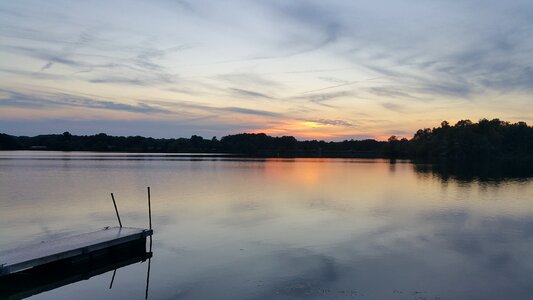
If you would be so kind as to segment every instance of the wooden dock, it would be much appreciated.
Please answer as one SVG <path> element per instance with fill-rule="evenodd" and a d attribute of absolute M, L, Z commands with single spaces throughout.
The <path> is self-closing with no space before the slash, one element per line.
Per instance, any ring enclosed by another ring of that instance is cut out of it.
<path fill-rule="evenodd" d="M 69 259 L 64 260 L 39 266 L 5 276 L 0 276 L 0 299 L 18 300 L 23 299 L 45 292 L 59 288 L 79 281 L 86 280 L 91 278 L 108 272 L 113 271 L 113 275 L 109 287 L 112 288 L 116 272 L 120 268 L 137 263 L 141 263 L 151 259 L 153 252 L 146 252 L 146 244 L 141 240 L 137 240 L 133 242 L 116 246 L 110 249 L 100 250 L 104 252 L 90 259 L 80 260 L 75 258 L 75 263 Z"/>
<path fill-rule="evenodd" d="M 154 233 L 151 229 L 145 229 L 122 227 L 112 227 L 94 232 L 77 235 L 60 239 L 47 241 L 5 251 L 0 252 L 0 276 L 11 274 L 31 268 L 78 257 L 90 255 L 118 246 L 145 240 Z"/>

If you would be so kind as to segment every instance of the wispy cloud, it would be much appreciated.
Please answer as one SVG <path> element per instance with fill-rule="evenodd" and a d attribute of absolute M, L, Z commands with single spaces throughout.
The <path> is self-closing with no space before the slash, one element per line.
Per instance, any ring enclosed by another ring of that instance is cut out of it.
<path fill-rule="evenodd" d="M 254 91 L 247 90 L 235 88 L 231 88 L 230 90 L 232 93 L 242 97 L 260 98 L 267 99 L 272 99 L 274 98 L 270 96 L 263 93 L 258 92 Z"/>
<path fill-rule="evenodd" d="M 319 93 L 305 94 L 297 96 L 290 98 L 296 100 L 301 100 L 325 107 L 330 108 L 335 108 L 335 105 L 328 103 L 332 100 L 339 99 L 344 99 L 354 97 L 357 95 L 353 92 L 343 91 L 341 92 L 333 92 Z"/>
<path fill-rule="evenodd" d="M 195 44 L 184 44 L 164 49 L 150 48 L 140 49 L 140 52 L 133 60 L 136 65 L 144 69 L 158 71 L 164 70 L 166 68 L 160 64 L 155 62 L 156 59 L 160 60 L 164 59 L 167 55 L 178 52 L 191 49 L 195 47 Z"/>
<path fill-rule="evenodd" d="M 237 107 L 225 107 L 217 109 L 219 110 L 229 112 L 234 112 L 242 114 L 254 115 L 261 116 L 265 116 L 279 118 L 284 117 L 284 115 L 278 113 L 260 110 L 243 108 Z"/>
<path fill-rule="evenodd" d="M 246 73 L 240 72 L 242 73 L 231 73 L 221 74 L 211 77 L 214 79 L 223 81 L 232 84 L 236 84 L 244 86 L 265 87 L 274 88 L 278 88 L 283 87 L 283 84 L 259 74 L 251 73 L 250 72 Z"/>
<path fill-rule="evenodd" d="M 356 126 L 352 123 L 347 121 L 335 119 L 311 119 L 313 120 L 308 120 L 306 121 L 311 122 L 326 125 L 338 126 L 351 127 Z"/>
<path fill-rule="evenodd" d="M 337 78 L 329 76 L 320 76 L 317 78 L 330 83 L 340 84 L 344 84 L 350 82 L 348 81 Z"/>
<path fill-rule="evenodd" d="M 301 94 L 306 94 L 313 93 L 326 90 L 333 89 L 341 87 L 349 86 L 355 84 L 367 81 L 376 80 L 374 79 L 378 79 L 381 77 L 374 77 L 376 78 L 371 78 L 369 79 L 352 81 L 340 83 L 341 84 L 332 85 L 321 88 L 310 90 L 304 92 Z"/>
<path fill-rule="evenodd" d="M 80 96 L 68 95 L 70 94 L 57 93 L 46 95 L 34 95 L 4 90 L 0 90 L 4 94 L 0 96 L 0 106 L 18 107 L 27 108 L 53 109 L 55 107 L 66 107 L 85 108 L 111 110 L 139 113 L 170 113 L 170 111 L 162 108 L 140 102 L 136 105 L 132 105 L 106 100 L 96 100 Z"/>
<path fill-rule="evenodd" d="M 423 98 L 419 96 L 414 96 L 414 95 L 407 92 L 404 92 L 405 87 L 397 86 L 398 87 L 386 86 L 380 86 L 376 87 L 371 87 L 367 89 L 367 91 L 381 98 L 394 98 L 407 99 L 424 100 L 428 100 L 427 98 Z"/>
<path fill-rule="evenodd" d="M 54 63 L 50 61 L 44 65 L 40 70 L 42 72 L 52 67 Z"/>
<path fill-rule="evenodd" d="M 231 114 L 237 113 L 237 114 L 257 116 L 269 117 L 277 119 L 282 119 L 286 118 L 286 114 L 264 110 L 248 108 L 244 107 L 226 106 L 213 106 L 191 102 L 183 101 L 174 101 L 170 102 L 162 101 L 152 101 L 150 102 L 164 107 L 179 109 L 186 109 L 206 113 L 218 115 Z"/>
<path fill-rule="evenodd" d="M 405 110 L 403 106 L 399 104 L 395 103 L 387 102 L 383 102 L 385 103 L 381 103 L 381 107 L 382 106 L 387 109 L 396 112 L 404 112 Z"/>

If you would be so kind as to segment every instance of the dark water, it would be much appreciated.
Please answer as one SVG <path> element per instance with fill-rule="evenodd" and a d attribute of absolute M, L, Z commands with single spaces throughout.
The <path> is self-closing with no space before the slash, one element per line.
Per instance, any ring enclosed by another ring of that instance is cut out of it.
<path fill-rule="evenodd" d="M 4 152 L 0 154 L 0 249 L 25 243 L 94 230 L 117 224 L 109 192 L 115 192 L 124 226 L 147 227 L 146 186 L 151 186 L 153 203 L 154 245 L 151 263 L 149 299 L 533 299 L 533 182 L 528 172 L 514 173 L 508 168 L 494 172 L 487 171 L 479 176 L 469 168 L 465 170 L 414 164 L 405 161 L 324 159 L 289 159 L 245 160 L 228 157 L 193 157 L 154 155 L 117 155 L 86 153 Z M 148 262 L 131 264 L 116 270 L 113 288 L 109 289 L 113 271 L 36 295 L 34 299 L 144 299 Z"/>

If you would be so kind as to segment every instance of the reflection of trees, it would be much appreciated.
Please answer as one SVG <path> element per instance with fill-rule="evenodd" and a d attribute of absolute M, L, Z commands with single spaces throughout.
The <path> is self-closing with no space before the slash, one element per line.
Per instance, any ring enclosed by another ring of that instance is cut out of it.
<path fill-rule="evenodd" d="M 477 161 L 469 163 L 463 162 L 447 161 L 433 164 L 421 163 L 413 164 L 415 171 L 420 174 L 430 174 L 436 176 L 445 181 L 451 179 L 469 181 L 473 180 L 484 181 L 495 181 L 522 180 L 530 180 L 533 176 L 533 161 L 499 160 L 491 161 Z"/>

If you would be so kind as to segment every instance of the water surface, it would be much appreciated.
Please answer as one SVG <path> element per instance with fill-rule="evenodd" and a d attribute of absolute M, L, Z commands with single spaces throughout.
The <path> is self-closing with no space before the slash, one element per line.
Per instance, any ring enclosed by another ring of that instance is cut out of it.
<path fill-rule="evenodd" d="M 454 175 L 439 168 L 402 161 L 351 159 L 245 159 L 226 156 L 195 156 L 152 154 L 112 154 L 45 152 L 0 152 L 0 249 L 37 241 L 100 229 L 117 223 L 109 192 L 115 193 L 124 226 L 148 227 L 146 187 L 152 188 L 153 223 L 155 231 L 151 263 L 149 299 L 532 299 L 533 292 L 533 180 L 525 174 L 483 177 Z M 116 271 L 113 288 L 109 289 L 112 271 L 36 295 L 33 299 L 144 299 L 147 262 L 131 264 Z"/>

